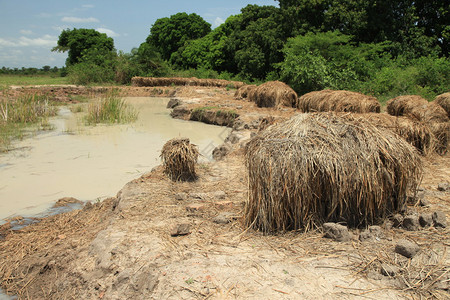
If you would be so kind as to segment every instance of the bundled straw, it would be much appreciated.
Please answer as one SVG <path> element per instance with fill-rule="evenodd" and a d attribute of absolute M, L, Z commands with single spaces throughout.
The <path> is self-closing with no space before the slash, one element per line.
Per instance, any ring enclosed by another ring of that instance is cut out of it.
<path fill-rule="evenodd" d="M 446 111 L 449 118 L 450 118 L 450 92 L 449 92 L 437 96 L 434 101 L 435 103 L 439 105 Z"/>
<path fill-rule="evenodd" d="M 263 84 L 252 90 L 248 94 L 248 99 L 251 101 L 256 103 L 258 107 L 277 107 L 281 106 L 292 107 L 297 107 L 297 103 L 298 97 L 294 90 L 284 83 L 279 81 L 271 81 Z"/>
<path fill-rule="evenodd" d="M 234 98 L 238 100 L 242 100 L 247 98 L 248 97 L 250 92 L 257 88 L 257 86 L 255 85 L 245 85 L 241 87 L 235 92 Z"/>
<path fill-rule="evenodd" d="M 161 152 L 161 156 L 163 161 L 164 171 L 173 181 L 189 181 L 197 179 L 195 168 L 199 154 L 198 150 L 196 145 L 190 144 L 190 140 L 187 138 L 171 139 L 164 145 Z"/>
<path fill-rule="evenodd" d="M 382 113 L 370 113 L 363 116 L 367 121 L 379 128 L 389 129 L 404 139 L 418 150 L 422 154 L 426 156 L 434 152 L 437 141 L 430 127 L 421 122 L 404 117 L 397 117 Z"/>
<path fill-rule="evenodd" d="M 322 90 L 308 93 L 300 97 L 299 100 L 298 108 L 305 112 L 324 112 L 328 111 L 343 112 L 366 113 L 371 112 L 379 113 L 381 108 L 380 104 L 376 98 L 355 92 L 340 90 Z"/>
<path fill-rule="evenodd" d="M 428 101 L 420 96 L 414 95 L 403 95 L 405 96 L 400 96 L 387 101 L 386 106 L 387 111 L 390 115 L 397 116 L 401 116 L 414 115 L 413 112 L 418 110 L 416 109 L 422 110 L 428 105 Z M 419 116 L 415 117 L 420 120 Z"/>
<path fill-rule="evenodd" d="M 271 126 L 250 141 L 246 147 L 246 163 L 249 179 L 249 198 L 245 210 L 245 224 L 266 233 L 273 233 L 302 228 L 306 230 L 312 227 L 329 221 L 344 222 L 351 226 L 372 224 L 404 207 L 407 193 L 414 193 L 421 179 L 422 169 L 421 161 L 415 148 L 389 131 L 381 131 L 362 118 L 349 116 L 342 118 L 333 113 L 299 114 L 285 122 Z"/>
<path fill-rule="evenodd" d="M 169 78 L 160 77 L 162 78 L 152 77 L 133 77 L 131 81 L 132 86 L 142 87 L 155 86 L 194 86 L 217 87 L 228 87 L 239 88 L 245 85 L 243 82 L 223 80 L 221 79 L 199 79 L 194 77 L 190 78 L 181 78 L 177 77 Z"/>

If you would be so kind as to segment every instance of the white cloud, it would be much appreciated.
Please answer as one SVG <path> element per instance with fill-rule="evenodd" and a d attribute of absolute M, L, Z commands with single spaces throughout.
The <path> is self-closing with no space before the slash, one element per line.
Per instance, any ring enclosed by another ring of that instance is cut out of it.
<path fill-rule="evenodd" d="M 217 26 L 218 26 L 224 23 L 225 22 L 222 18 L 218 17 L 217 17 L 214 22 L 214 25 Z"/>
<path fill-rule="evenodd" d="M 81 6 L 84 8 L 94 8 L 95 6 L 91 4 L 85 4 Z"/>
<path fill-rule="evenodd" d="M 101 33 L 105 33 L 106 34 L 110 37 L 117 37 L 121 35 L 117 33 L 116 33 L 112 30 L 105 28 L 97 28 L 96 30 Z"/>
<path fill-rule="evenodd" d="M 55 46 L 57 42 L 57 37 L 49 35 L 44 35 L 44 36 L 37 38 L 30 38 L 23 36 L 17 39 L 12 39 L 8 40 L 6 39 L 0 38 L 0 47 L 31 47 L 29 46 L 38 47 L 48 47 Z"/>
<path fill-rule="evenodd" d="M 24 29 L 20 30 L 20 33 L 24 35 L 31 35 L 33 32 L 31 30 L 27 30 Z"/>
<path fill-rule="evenodd" d="M 100 21 L 96 18 L 91 17 L 87 18 L 69 17 L 64 17 L 60 20 L 64 22 L 75 23 L 99 23 Z"/>

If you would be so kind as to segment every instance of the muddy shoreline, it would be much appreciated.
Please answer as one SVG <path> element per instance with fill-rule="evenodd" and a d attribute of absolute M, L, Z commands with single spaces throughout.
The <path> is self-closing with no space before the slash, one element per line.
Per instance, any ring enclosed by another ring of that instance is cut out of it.
<path fill-rule="evenodd" d="M 271 123 L 288 118 L 296 113 L 295 109 L 285 108 L 280 109 L 258 108 L 253 103 L 233 99 L 234 90 L 222 88 L 187 87 L 167 87 L 149 88 L 121 87 L 123 94 L 129 96 L 165 96 L 179 99 L 173 109 L 173 117 L 232 127 L 234 130 L 216 152 L 218 161 L 200 164 L 198 168 L 199 180 L 192 183 L 171 182 L 163 173 L 160 166 L 125 185 L 115 197 L 96 204 L 88 204 L 82 209 L 47 218 L 21 230 L 12 232 L 6 228 L 0 231 L 0 268 L 1 288 L 10 295 L 18 295 L 19 299 L 220 299 L 350 299 L 364 297 L 371 299 L 400 299 L 424 296 L 444 299 L 449 296 L 450 260 L 447 255 L 450 245 L 449 229 L 430 227 L 412 231 L 380 224 L 378 235 L 364 235 L 364 229 L 351 229 L 351 241 L 339 242 L 324 238 L 320 229 L 306 233 L 292 232 L 275 236 L 266 236 L 243 227 L 241 222 L 242 212 L 247 196 L 247 180 L 242 147 L 250 136 Z M 440 211 L 450 217 L 450 190 L 442 190 L 439 185 L 450 181 L 450 155 L 424 158 L 425 172 L 421 187 L 422 197 L 429 203 L 425 207 L 411 202 L 410 213 L 418 213 Z M 86 96 L 101 92 L 103 88 L 97 90 L 69 87 L 46 87 L 40 89 L 54 94 L 57 101 L 71 102 L 72 91 Z M 411 261 L 393 252 L 397 242 L 403 239 L 413 241 L 422 249 Z M 188 226 L 188 235 L 172 236 L 173 231 L 180 225 Z M 385 275 L 386 264 L 396 270 Z M 13 93 L 27 92 L 27 89 L 16 89 Z"/>

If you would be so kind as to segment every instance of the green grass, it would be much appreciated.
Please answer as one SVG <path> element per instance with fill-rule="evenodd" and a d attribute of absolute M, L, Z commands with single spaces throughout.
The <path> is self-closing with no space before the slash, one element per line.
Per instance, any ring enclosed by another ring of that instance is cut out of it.
<path fill-rule="evenodd" d="M 119 95 L 118 90 L 113 90 L 103 96 L 100 100 L 90 104 L 88 108 L 87 116 L 85 118 L 86 123 L 89 125 L 94 125 L 100 123 L 107 123 L 111 124 L 116 123 L 128 123 L 137 120 L 138 112 L 126 103 Z"/>
<path fill-rule="evenodd" d="M 0 86 L 7 87 L 14 85 L 48 85 L 69 84 L 67 77 L 54 77 L 47 75 L 28 75 L 30 76 L 24 75 L 0 75 Z"/>
<path fill-rule="evenodd" d="M 48 117 L 56 115 L 56 108 L 49 103 L 47 96 L 32 94 L 25 94 L 16 99 L 11 99 L 7 97 L 0 99 L 0 152 L 8 151 L 12 140 L 23 138 L 26 134 L 26 129 L 28 129 L 32 126 L 36 126 L 35 129 L 46 130 L 52 129 L 48 122 Z"/>

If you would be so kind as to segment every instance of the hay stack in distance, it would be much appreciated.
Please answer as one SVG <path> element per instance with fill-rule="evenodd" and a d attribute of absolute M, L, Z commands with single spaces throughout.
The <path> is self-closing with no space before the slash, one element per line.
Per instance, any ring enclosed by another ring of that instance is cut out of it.
<path fill-rule="evenodd" d="M 221 87 L 223 88 L 228 87 L 239 88 L 245 85 L 243 82 L 235 81 L 231 81 L 219 79 L 199 79 L 194 77 L 190 78 L 174 77 L 133 77 L 131 80 L 132 86 L 141 87 L 171 86 L 193 86 L 216 87 Z"/>
<path fill-rule="evenodd" d="M 235 92 L 234 98 L 237 100 L 242 100 L 248 98 L 250 92 L 257 88 L 257 86 L 255 85 L 245 85 L 241 87 Z"/>
<path fill-rule="evenodd" d="M 167 141 L 162 149 L 161 154 L 162 162 L 163 160 L 164 172 L 174 181 L 194 181 L 197 177 L 195 167 L 199 154 L 198 149 L 196 145 L 190 144 L 190 140 L 187 138 L 177 138 Z"/>
<path fill-rule="evenodd" d="M 389 114 L 395 116 L 405 116 L 412 115 L 414 111 L 418 109 L 422 110 L 428 105 L 428 101 L 422 97 L 417 95 L 403 95 L 389 100 L 386 104 L 386 109 Z M 415 118 L 420 119 L 418 116 Z"/>
<path fill-rule="evenodd" d="M 292 107 L 297 107 L 297 102 L 298 98 L 296 92 L 290 87 L 286 84 L 282 82 L 278 81 L 270 81 L 261 85 L 250 91 L 248 95 L 249 100 L 256 103 L 258 107 L 277 107 L 281 106 Z"/>
<path fill-rule="evenodd" d="M 305 94 L 299 98 L 299 103 L 298 108 L 304 112 L 325 112 L 329 111 L 342 112 L 367 113 L 371 112 L 380 113 L 381 105 L 375 97 L 365 95 L 360 93 L 342 90 L 323 90 L 321 91 L 316 91 Z"/>
<path fill-rule="evenodd" d="M 252 139 L 246 146 L 245 154 L 249 180 L 249 198 L 245 206 L 245 225 L 267 233 L 283 232 L 288 230 L 307 229 L 329 222 L 344 222 L 351 226 L 372 224 L 404 208 L 407 192 L 414 193 L 421 179 L 422 169 L 420 157 L 414 147 L 393 133 L 378 129 L 360 117 L 343 118 L 333 113 L 315 113 L 311 114 L 300 114 L 285 122 L 273 125 Z"/>
<path fill-rule="evenodd" d="M 434 101 L 435 103 L 439 105 L 446 111 L 449 118 L 450 118 L 450 92 L 449 92 L 437 96 Z"/>

